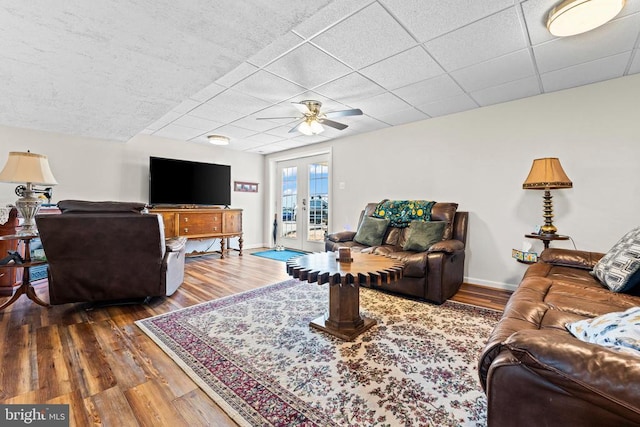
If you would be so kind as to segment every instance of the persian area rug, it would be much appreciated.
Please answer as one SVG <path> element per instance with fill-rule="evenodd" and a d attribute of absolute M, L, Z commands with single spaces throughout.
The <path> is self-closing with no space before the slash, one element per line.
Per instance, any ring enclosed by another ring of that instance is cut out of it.
<path fill-rule="evenodd" d="M 477 380 L 476 365 L 478 357 L 501 313 L 451 302 L 438 306 L 405 299 L 361 287 L 361 312 L 379 323 L 352 342 L 346 342 L 310 327 L 308 322 L 328 311 L 328 286 L 289 280 L 284 282 L 135 322 L 241 426 L 478 426 L 486 424 L 486 400 Z"/>
<path fill-rule="evenodd" d="M 286 261 L 293 257 L 303 255 L 306 253 L 302 252 L 290 250 L 265 250 L 267 251 L 256 252 L 252 253 L 252 255 L 280 261 Z"/>

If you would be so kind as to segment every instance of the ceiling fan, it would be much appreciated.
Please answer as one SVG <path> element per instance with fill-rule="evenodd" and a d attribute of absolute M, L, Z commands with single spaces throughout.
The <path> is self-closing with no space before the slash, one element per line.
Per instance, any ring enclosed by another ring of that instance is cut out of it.
<path fill-rule="evenodd" d="M 324 125 L 340 130 L 346 129 L 349 126 L 329 119 L 339 117 L 361 115 L 364 113 L 359 109 L 352 109 L 335 111 L 324 113 L 320 111 L 322 104 L 320 101 L 310 100 L 304 100 L 299 102 L 291 102 L 300 112 L 303 116 L 285 117 L 265 117 L 258 118 L 259 120 L 278 119 L 289 118 L 302 120 L 289 131 L 291 133 L 298 131 L 306 135 L 311 135 L 318 134 L 324 131 Z"/>

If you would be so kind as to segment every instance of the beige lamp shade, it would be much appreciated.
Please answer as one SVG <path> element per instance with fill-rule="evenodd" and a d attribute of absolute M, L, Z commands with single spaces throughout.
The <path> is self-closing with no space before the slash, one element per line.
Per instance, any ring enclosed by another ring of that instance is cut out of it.
<path fill-rule="evenodd" d="M 527 178 L 523 184 L 523 189 L 534 189 L 543 190 L 567 188 L 572 188 L 572 182 L 567 176 L 562 167 L 558 158 L 542 158 L 534 160 L 531 169 Z"/>
<path fill-rule="evenodd" d="M 43 185 L 56 185 L 57 182 L 52 173 L 48 161 L 47 156 L 28 152 L 10 152 L 7 162 L 0 174 L 0 182 L 21 183 L 27 183 Z"/>

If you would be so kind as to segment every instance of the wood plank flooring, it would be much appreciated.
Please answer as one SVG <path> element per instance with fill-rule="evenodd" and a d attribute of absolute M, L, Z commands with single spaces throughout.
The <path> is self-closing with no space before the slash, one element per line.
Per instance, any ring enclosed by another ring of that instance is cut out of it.
<path fill-rule="evenodd" d="M 0 403 L 62 403 L 70 405 L 70 426 L 113 426 L 117 427 L 154 426 L 237 426 L 234 422 L 159 348 L 133 323 L 137 320 L 288 279 L 284 263 L 250 255 L 239 257 L 236 252 L 223 259 L 213 256 L 187 259 L 184 284 L 171 298 L 156 298 L 147 305 L 116 306 L 91 309 L 85 304 L 67 304 L 44 309 L 22 296 L 12 307 L 0 313 L 0 337 L 3 346 L 0 352 Z M 461 302 L 502 310 L 510 293 L 464 284 L 454 299 Z M 48 302 L 46 284 L 37 288 L 38 295 Z"/>

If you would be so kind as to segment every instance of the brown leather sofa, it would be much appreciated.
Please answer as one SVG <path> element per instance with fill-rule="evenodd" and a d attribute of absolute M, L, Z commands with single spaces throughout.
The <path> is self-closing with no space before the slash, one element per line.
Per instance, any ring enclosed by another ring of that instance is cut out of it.
<path fill-rule="evenodd" d="M 48 264 L 50 304 L 61 304 L 75 302 L 98 302 L 115 301 L 122 302 L 156 296 L 171 295 L 183 283 L 186 239 L 181 238 L 165 241 L 161 215 L 142 213 L 146 205 L 139 203 L 111 202 L 95 202 L 67 200 L 58 203 L 61 215 L 36 215 L 36 222 Z"/>
<path fill-rule="evenodd" d="M 640 426 L 640 358 L 579 340 L 571 335 L 565 328 L 565 323 L 625 310 L 640 305 L 640 296 L 611 292 L 600 284 L 589 272 L 604 254 L 553 248 L 543 251 L 540 262 L 530 266 L 518 288 L 510 298 L 502 318 L 492 333 L 479 362 L 479 377 L 488 399 L 488 426 Z"/>
<path fill-rule="evenodd" d="M 374 285 L 375 288 L 441 304 L 456 293 L 463 281 L 468 212 L 457 211 L 457 203 L 434 203 L 431 214 L 433 221 L 447 221 L 443 240 L 433 245 L 425 252 L 404 251 L 402 247 L 406 241 L 408 228 L 400 228 L 388 226 L 381 245 L 370 247 L 354 241 L 356 231 L 344 231 L 328 235 L 325 240 L 325 250 L 337 252 L 339 247 L 349 247 L 353 250 L 388 256 L 404 262 L 403 278 L 390 284 Z M 369 203 L 360 214 L 359 225 L 364 216 L 372 216 L 378 203 Z"/>

